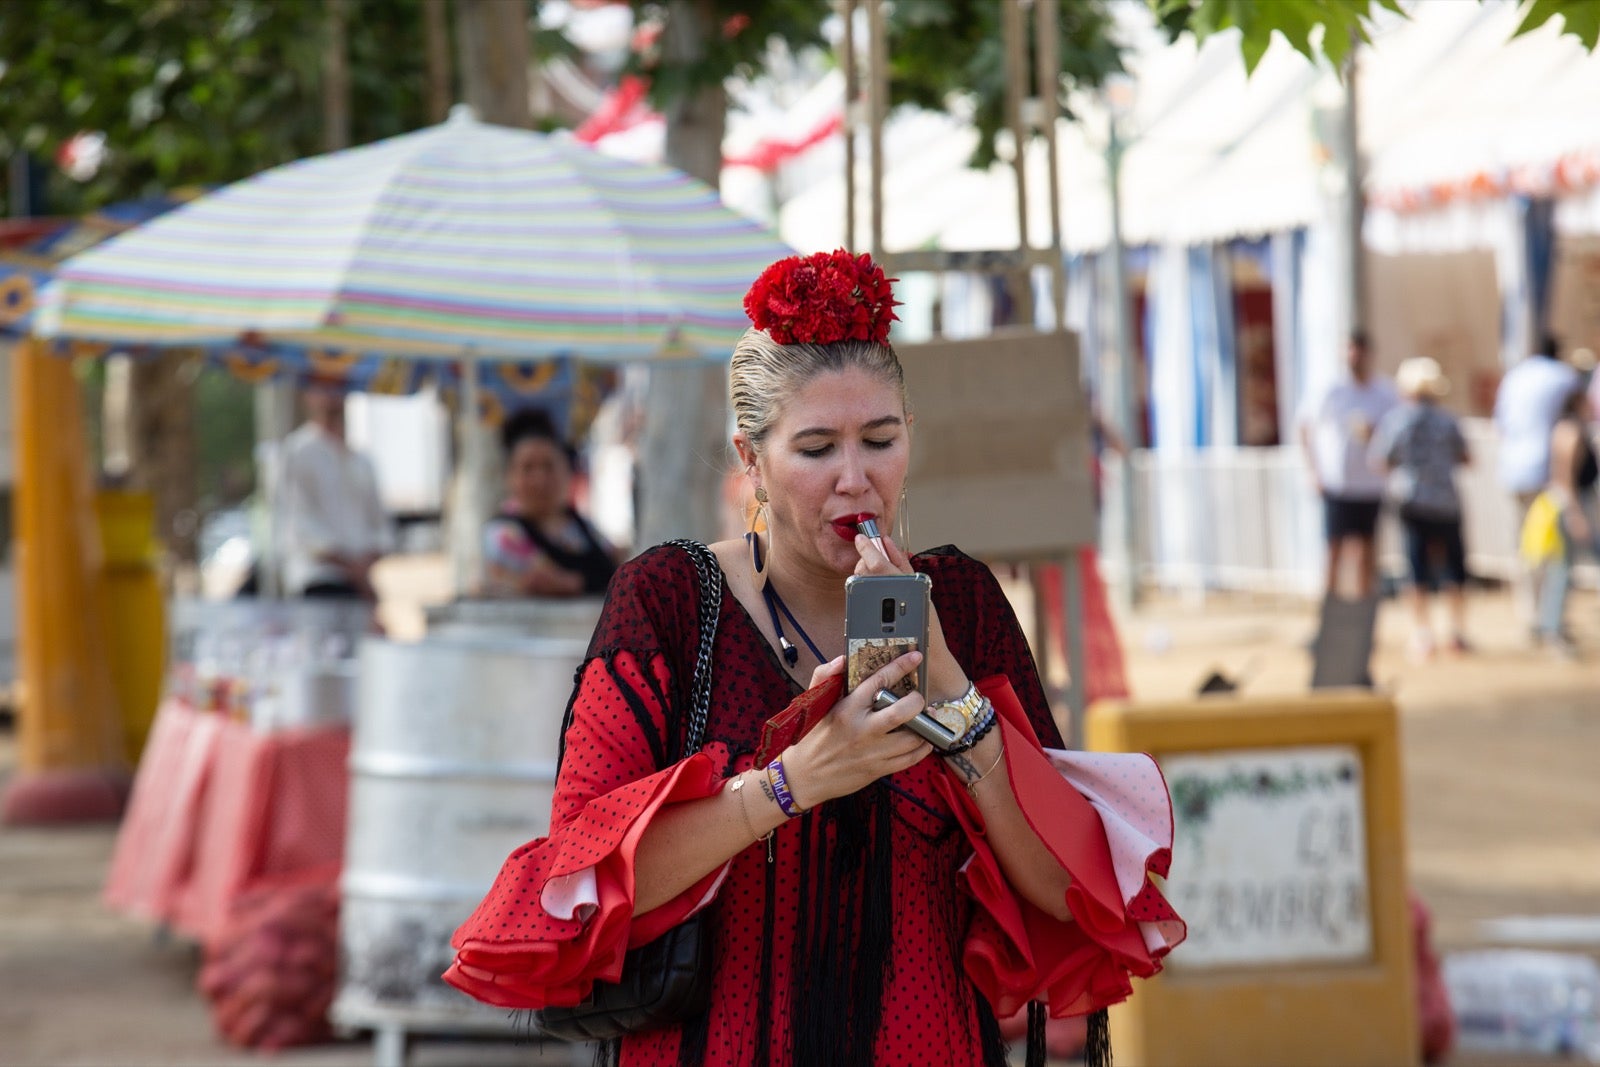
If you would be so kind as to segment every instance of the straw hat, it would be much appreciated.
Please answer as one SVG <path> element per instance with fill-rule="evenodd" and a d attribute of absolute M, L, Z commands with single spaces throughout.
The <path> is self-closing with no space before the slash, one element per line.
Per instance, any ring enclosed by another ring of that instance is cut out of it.
<path fill-rule="evenodd" d="M 1405 397 L 1439 399 L 1449 394 L 1450 384 L 1437 361 L 1428 357 L 1412 357 L 1401 362 L 1396 373 L 1396 386 Z"/>

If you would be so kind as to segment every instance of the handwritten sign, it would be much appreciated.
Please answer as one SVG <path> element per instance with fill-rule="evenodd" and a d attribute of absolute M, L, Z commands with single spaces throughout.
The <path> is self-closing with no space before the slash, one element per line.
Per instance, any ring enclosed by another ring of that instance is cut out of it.
<path fill-rule="evenodd" d="M 1174 971 L 1222 966 L 1367 960 L 1373 952 L 1361 755 L 1354 744 L 1311 747 L 1233 750 L 1167 757 L 1161 763 L 1172 795 L 1176 832 L 1174 869 L 1167 895 L 1188 923 L 1189 939 L 1168 961 Z"/>

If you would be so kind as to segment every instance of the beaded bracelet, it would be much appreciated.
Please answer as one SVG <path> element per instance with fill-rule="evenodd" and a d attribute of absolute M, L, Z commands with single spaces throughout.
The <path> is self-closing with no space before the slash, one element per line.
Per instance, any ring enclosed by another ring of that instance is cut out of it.
<path fill-rule="evenodd" d="M 805 813 L 805 809 L 799 807 L 789 789 L 781 755 L 767 766 L 767 773 L 776 799 L 781 809 L 790 819 Z"/>
<path fill-rule="evenodd" d="M 961 738 L 957 744 L 941 751 L 940 755 L 947 757 L 966 752 L 975 747 L 993 728 L 997 719 L 997 715 L 991 703 L 985 698 L 982 709 L 976 722 Z"/>

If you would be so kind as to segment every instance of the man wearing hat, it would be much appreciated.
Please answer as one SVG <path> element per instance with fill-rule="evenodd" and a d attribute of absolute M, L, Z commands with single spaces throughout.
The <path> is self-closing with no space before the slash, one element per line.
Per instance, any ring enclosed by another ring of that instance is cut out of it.
<path fill-rule="evenodd" d="M 345 439 L 345 394 L 340 383 L 324 378 L 312 378 L 301 392 L 307 420 L 284 440 L 280 470 L 279 495 L 283 535 L 284 584 L 287 594 L 302 597 L 377 600 L 371 582 L 371 568 L 380 555 L 391 547 L 392 533 L 380 501 L 375 470 L 367 457 L 349 447 Z"/>
<path fill-rule="evenodd" d="M 1469 462 L 1469 452 L 1456 417 L 1438 403 L 1449 393 L 1449 383 L 1436 360 L 1423 356 L 1402 361 L 1395 378 L 1403 403 L 1383 418 L 1373 436 L 1371 456 L 1374 467 L 1387 472 L 1387 495 L 1398 508 L 1411 577 L 1410 599 L 1415 619 L 1412 648 L 1417 659 L 1432 656 L 1435 647 L 1429 615 L 1428 593 L 1442 588 L 1450 609 L 1450 650 L 1460 653 L 1469 649 L 1464 633 L 1466 574 L 1461 502 L 1455 481 L 1456 468 Z"/>

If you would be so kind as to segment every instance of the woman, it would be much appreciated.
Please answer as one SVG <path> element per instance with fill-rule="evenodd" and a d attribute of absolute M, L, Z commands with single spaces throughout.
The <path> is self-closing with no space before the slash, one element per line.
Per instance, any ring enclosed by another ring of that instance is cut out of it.
<path fill-rule="evenodd" d="M 484 545 L 488 590 L 491 594 L 558 597 L 603 594 L 617 566 L 613 551 L 570 504 L 571 483 L 576 463 L 575 453 L 557 434 L 547 415 L 531 410 L 513 415 L 503 428 L 502 439 L 505 453 L 507 501 L 484 530 Z"/>
<path fill-rule="evenodd" d="M 489 896 L 454 938 L 460 954 L 445 979 L 478 998 L 511 1008 L 574 1003 L 597 977 L 615 978 L 623 947 L 645 943 L 703 906 L 715 910 L 712 1006 L 701 1018 L 622 1040 L 620 1063 L 1004 1065 L 997 1019 L 1039 998 L 1057 1015 L 1089 1013 L 1128 996 L 1130 974 L 1152 975 L 1183 926 L 1144 875 L 1164 872 L 1172 831 L 1165 785 L 1148 757 L 1056 754 L 1062 762 L 1113 761 L 1141 804 L 1127 819 L 1100 814 L 1060 776 L 1038 745 L 1062 746 L 1023 636 L 998 584 L 984 566 L 949 547 L 911 557 L 889 536 L 881 551 L 855 528 L 864 515 L 890 530 L 902 503 L 911 432 L 900 364 L 886 339 L 895 301 L 879 267 L 841 251 L 774 263 L 745 298 L 754 325 L 737 345 L 730 370 L 734 446 L 767 517 L 766 533 L 711 545 L 722 572 L 722 623 L 716 634 L 709 740 L 698 756 L 672 763 L 675 694 L 692 672 L 696 577 L 684 551 L 669 545 L 648 551 L 619 570 L 572 701 L 549 836 L 513 852 Z M 965 708 L 964 751 L 944 758 L 901 726 L 925 706 L 915 691 L 883 711 L 870 710 L 871 694 L 915 670 L 922 653 L 908 653 L 848 694 L 767 766 L 755 762 L 766 722 L 810 686 L 838 686 L 843 669 L 844 579 L 853 574 L 902 574 L 918 570 L 934 580 L 926 699 Z M 1102 817 L 1146 841 L 1108 851 Z"/>
<path fill-rule="evenodd" d="M 1458 654 L 1470 650 L 1465 635 L 1465 587 L 1466 575 L 1461 503 L 1455 482 L 1455 469 L 1470 462 L 1467 446 L 1455 417 L 1438 403 L 1449 391 L 1449 384 L 1437 362 L 1425 356 L 1404 360 L 1396 372 L 1396 383 L 1404 402 L 1385 416 L 1379 424 L 1371 446 L 1375 464 L 1389 473 L 1388 496 L 1398 506 L 1411 578 L 1410 597 L 1414 619 L 1413 654 L 1418 659 L 1430 658 L 1434 650 L 1428 600 L 1429 593 L 1443 586 L 1450 613 L 1450 649 Z"/>
<path fill-rule="evenodd" d="M 1539 599 L 1541 641 L 1560 657 L 1577 659 L 1578 651 L 1565 626 L 1565 610 L 1575 558 L 1580 551 L 1600 555 L 1600 531 L 1597 527 L 1594 507 L 1596 486 L 1600 479 L 1600 467 L 1590 429 L 1591 408 L 1585 384 L 1573 389 L 1566 399 L 1552 433 L 1548 493 L 1559 508 L 1560 546 L 1545 568 L 1543 591 Z"/>

